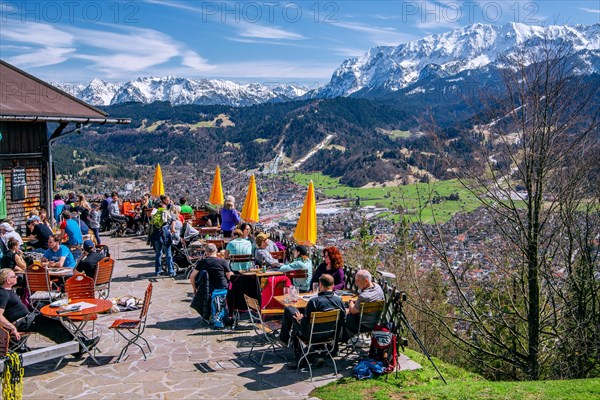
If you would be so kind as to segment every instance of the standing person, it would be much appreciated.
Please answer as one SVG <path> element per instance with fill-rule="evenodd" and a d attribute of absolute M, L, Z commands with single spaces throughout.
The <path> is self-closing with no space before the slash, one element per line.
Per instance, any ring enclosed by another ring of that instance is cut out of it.
<path fill-rule="evenodd" d="M 65 205 L 69 207 L 67 208 L 71 211 L 72 209 L 73 211 L 76 206 L 77 199 L 76 196 L 75 192 L 72 192 L 72 191 L 68 193 L 68 196 L 66 200 L 65 201 Z"/>
<path fill-rule="evenodd" d="M 332 247 L 328 247 L 323 250 L 323 261 L 317 268 L 312 279 L 312 283 L 316 283 L 321 275 L 326 274 L 333 276 L 334 280 L 334 290 L 341 290 L 345 288 L 345 278 L 343 269 L 344 265 L 343 259 L 341 253 L 337 247 L 333 246 Z"/>
<path fill-rule="evenodd" d="M 310 318 L 312 312 L 328 311 L 338 309 L 340 310 L 339 322 L 338 326 L 341 328 L 345 319 L 346 312 L 342 299 L 334 295 L 333 288 L 334 279 L 329 274 L 323 274 L 319 280 L 319 292 L 317 296 L 310 299 L 305 309 L 303 314 L 293 306 L 285 307 L 279 339 L 283 345 L 287 346 L 289 342 L 292 329 L 304 339 L 308 339 L 311 331 Z"/>
<path fill-rule="evenodd" d="M 211 302 L 211 309 L 210 324 L 215 328 L 220 329 L 231 322 L 227 316 L 228 314 L 225 300 L 228 292 L 229 282 L 233 273 L 230 268 L 228 262 L 218 256 L 217 248 L 214 244 L 210 243 L 205 246 L 206 257 L 198 262 L 195 268 L 190 275 L 190 280 L 194 295 L 198 293 L 197 281 L 198 274 L 202 271 L 206 271 L 212 291 L 210 294 Z"/>
<path fill-rule="evenodd" d="M 185 197 L 181 197 L 180 200 L 180 205 L 181 213 L 184 213 L 193 214 L 193 210 L 192 207 L 187 204 L 187 198 Z"/>
<path fill-rule="evenodd" d="M 235 198 L 230 195 L 226 197 L 224 205 L 221 211 L 221 228 L 224 237 L 231 237 L 234 229 L 241 221 L 240 216 L 238 212 L 235 208 Z"/>
<path fill-rule="evenodd" d="M 54 195 L 54 200 L 52 204 L 53 208 L 53 215 L 55 220 L 55 224 L 59 224 L 61 220 L 61 214 L 65 207 L 65 203 L 62 199 L 62 194 L 58 193 Z"/>
<path fill-rule="evenodd" d="M 109 230 L 110 228 L 109 207 L 112 202 L 112 198 L 110 194 L 105 192 L 104 197 L 104 198 L 101 203 L 99 208 L 101 212 L 101 229 L 104 231 Z"/>
<path fill-rule="evenodd" d="M 312 272 L 312 262 L 308 256 L 308 249 L 304 246 L 298 245 L 294 247 L 292 252 L 294 259 L 291 263 L 281 266 L 278 270 L 283 272 L 295 270 L 306 270 L 308 275 L 307 278 L 302 278 L 300 279 L 294 278 L 293 281 L 294 286 L 298 287 L 300 291 L 307 292 L 311 290 Z"/>
<path fill-rule="evenodd" d="M 101 215 L 98 209 L 98 204 L 94 202 L 91 206 L 91 209 L 89 217 L 89 225 L 94 235 L 95 240 L 97 245 L 101 244 L 100 234 L 99 236 Z"/>
<path fill-rule="evenodd" d="M 56 236 L 51 236 L 48 240 L 48 249 L 44 253 L 42 258 L 42 262 L 48 262 L 48 268 L 75 268 L 76 264 L 76 261 L 68 247 L 60 244 L 60 240 Z"/>
<path fill-rule="evenodd" d="M 61 231 L 60 237 L 63 238 L 66 232 L 68 239 L 67 244 L 73 249 L 76 245 L 76 249 L 73 251 L 73 255 L 77 261 L 81 256 L 81 246 L 83 243 L 83 237 L 79 221 L 72 218 L 71 214 L 68 210 L 64 210 L 62 214 L 63 220 L 60 227 Z"/>
<path fill-rule="evenodd" d="M 162 267 L 161 263 L 163 252 L 166 259 L 167 272 L 171 277 L 175 276 L 173 261 L 173 256 L 171 247 L 175 228 L 175 223 L 174 219 L 170 217 L 170 213 L 167 211 L 165 203 L 160 205 L 151 220 L 153 228 L 149 238 L 154 247 L 155 253 L 155 276 L 160 276 Z"/>
<path fill-rule="evenodd" d="M 78 203 L 74 210 L 79 213 L 80 219 L 83 223 L 85 223 L 89 228 L 89 215 L 91 211 L 91 206 L 84 195 L 81 193 L 78 197 Z"/>

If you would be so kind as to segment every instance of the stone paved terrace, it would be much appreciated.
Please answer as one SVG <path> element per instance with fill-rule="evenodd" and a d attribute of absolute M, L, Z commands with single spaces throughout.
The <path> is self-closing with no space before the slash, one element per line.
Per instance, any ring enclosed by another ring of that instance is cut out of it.
<path fill-rule="evenodd" d="M 243 329 L 230 333 L 208 330 L 201 322 L 198 313 L 189 307 L 191 300 L 191 286 L 183 276 L 172 279 L 167 277 L 153 278 L 153 252 L 145 243 L 145 238 L 135 237 L 113 239 L 102 236 L 103 241 L 110 246 L 112 256 L 116 261 L 110 298 L 130 294 L 141 298 L 149 281 L 154 282 L 154 291 L 145 335 L 153 350 L 146 361 L 137 347 L 132 346 L 129 351 L 130 356 L 119 364 L 113 363 L 124 343 L 108 327 L 116 318 L 137 318 L 139 311 L 101 315 L 95 324 L 102 338 L 98 346 L 102 352 L 97 354 L 100 366 L 85 357 L 77 360 L 69 355 L 55 371 L 56 360 L 25 368 L 24 398 L 29 399 L 227 399 L 233 398 L 254 399 L 307 399 L 311 391 L 334 380 L 333 367 L 328 363 L 313 371 L 314 379 L 311 383 L 308 374 L 287 368 L 283 360 L 271 354 L 265 355 L 265 367 L 259 367 L 248 358 L 250 344 L 254 337 L 253 330 Z M 354 359 L 338 362 L 338 368 L 343 375 L 350 375 Z M 29 339 L 32 348 L 46 345 L 46 338 L 36 335 Z M 417 364 L 403 356 L 400 363 L 403 369 L 419 368 Z M 289 349 L 285 354 L 290 360 L 294 353 Z M 243 321 L 240 328 L 250 328 Z"/>

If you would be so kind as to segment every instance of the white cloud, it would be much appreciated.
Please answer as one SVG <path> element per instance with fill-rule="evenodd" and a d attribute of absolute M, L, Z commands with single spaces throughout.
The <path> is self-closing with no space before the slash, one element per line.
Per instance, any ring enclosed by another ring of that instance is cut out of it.
<path fill-rule="evenodd" d="M 580 7 L 579 9 L 588 13 L 596 14 L 600 14 L 600 9 L 593 9 Z"/>
<path fill-rule="evenodd" d="M 353 48 L 342 48 L 338 47 L 333 50 L 334 54 L 346 57 L 358 57 L 364 54 L 365 53 L 365 49 Z"/>
<path fill-rule="evenodd" d="M 366 34 L 370 40 L 376 45 L 391 46 L 396 46 L 412 39 L 412 35 L 409 35 L 398 32 L 395 28 L 387 27 L 378 27 L 370 26 L 358 23 L 343 23 L 341 22 L 334 25 L 334 26 L 355 31 Z"/>
<path fill-rule="evenodd" d="M 0 29 L 0 38 L 3 42 L 10 41 L 21 43 L 31 43 L 40 46 L 58 47 L 65 46 L 69 46 L 73 45 L 74 39 L 73 35 L 57 28 L 51 25 L 32 22 L 23 22 L 13 19 L 7 19 L 2 25 L 2 29 Z"/>
<path fill-rule="evenodd" d="M 188 11 L 198 12 L 202 13 L 202 10 L 188 5 L 184 3 L 170 1 L 162 0 L 145 0 L 146 3 L 160 5 L 168 7 L 180 9 Z"/>
<path fill-rule="evenodd" d="M 182 55 L 183 60 L 182 61 L 183 65 L 192 69 L 198 72 L 205 72 L 214 70 L 216 67 L 210 64 L 196 53 L 192 51 L 185 51 Z"/>
<path fill-rule="evenodd" d="M 30 67 L 41 67 L 61 63 L 66 61 L 76 52 L 77 48 L 42 47 L 26 53 L 11 57 L 7 60 L 12 64 Z"/>
<path fill-rule="evenodd" d="M 305 39 L 305 37 L 297 33 L 289 32 L 278 27 L 268 27 L 257 24 L 240 22 L 234 25 L 240 29 L 240 36 L 248 38 L 270 39 L 289 40 L 298 40 Z"/>

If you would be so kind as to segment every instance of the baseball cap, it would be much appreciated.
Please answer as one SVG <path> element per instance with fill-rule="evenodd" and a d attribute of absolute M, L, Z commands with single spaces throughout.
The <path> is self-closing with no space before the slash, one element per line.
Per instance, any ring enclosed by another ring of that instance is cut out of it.
<path fill-rule="evenodd" d="M 94 248 L 95 246 L 94 242 L 90 240 L 85 240 L 83 243 L 83 249 L 86 251 L 88 251 Z"/>

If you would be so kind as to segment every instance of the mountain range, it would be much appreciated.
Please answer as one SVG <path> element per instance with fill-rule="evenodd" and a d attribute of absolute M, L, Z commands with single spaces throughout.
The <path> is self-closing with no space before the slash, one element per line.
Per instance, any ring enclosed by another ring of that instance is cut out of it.
<path fill-rule="evenodd" d="M 203 105 L 249 106 L 269 102 L 277 102 L 298 99 L 330 98 L 351 96 L 360 97 L 379 97 L 401 92 L 405 96 L 420 94 L 440 87 L 432 84 L 432 80 L 439 80 L 443 87 L 460 85 L 465 76 L 479 76 L 476 80 L 484 80 L 492 75 L 494 70 L 499 70 L 511 66 L 509 61 L 521 48 L 540 48 L 546 39 L 549 46 L 565 46 L 583 67 L 582 74 L 598 73 L 600 69 L 600 24 L 565 26 L 531 26 L 518 23 L 508 23 L 502 26 L 475 24 L 394 46 L 380 46 L 370 49 L 360 57 L 346 59 L 333 73 L 330 82 L 318 89 L 310 91 L 305 87 L 296 85 L 283 85 L 269 86 L 258 83 L 241 84 L 223 80 L 195 79 L 172 77 L 143 77 L 124 83 L 113 83 L 94 78 L 88 85 L 80 84 L 53 83 L 59 88 L 93 105 L 111 105 L 129 102 L 151 103 L 155 101 L 167 101 L 174 105 L 192 104 Z"/>

